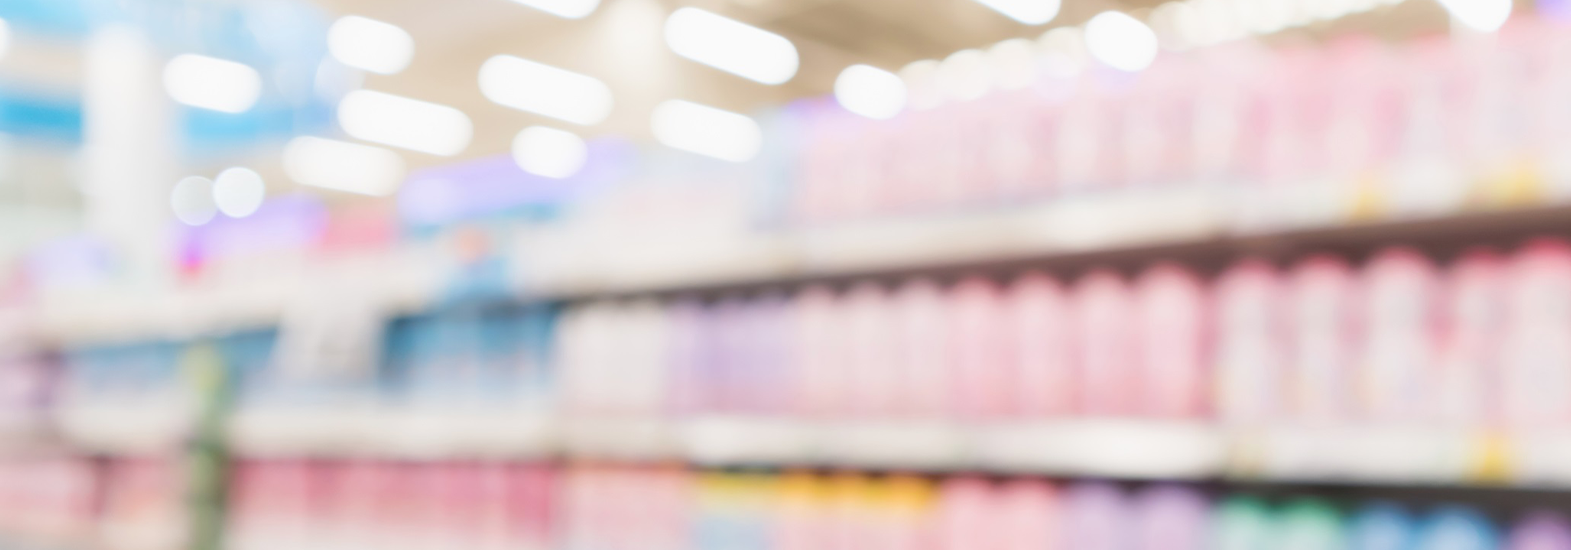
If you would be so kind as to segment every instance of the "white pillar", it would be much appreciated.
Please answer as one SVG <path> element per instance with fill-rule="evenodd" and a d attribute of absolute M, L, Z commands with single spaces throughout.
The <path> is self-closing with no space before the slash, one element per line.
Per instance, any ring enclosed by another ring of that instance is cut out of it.
<path fill-rule="evenodd" d="M 177 176 L 177 132 L 175 112 L 161 82 L 163 59 L 141 30 L 128 26 L 112 25 L 97 30 L 86 43 L 83 94 L 84 148 L 83 190 L 86 195 L 86 222 L 89 230 L 111 243 L 128 282 L 138 287 L 163 286 L 173 282 L 174 255 L 169 231 L 172 218 L 168 195 Z"/>

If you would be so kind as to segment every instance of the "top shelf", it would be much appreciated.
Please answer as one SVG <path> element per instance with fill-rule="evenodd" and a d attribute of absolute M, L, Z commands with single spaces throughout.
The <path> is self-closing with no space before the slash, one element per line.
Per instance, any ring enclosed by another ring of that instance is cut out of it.
<path fill-rule="evenodd" d="M 1238 227 L 1222 197 L 1194 193 L 1139 200 L 1108 198 L 989 210 L 937 217 L 887 219 L 798 230 L 651 237 L 631 231 L 589 233 L 558 228 L 520 233 L 510 257 L 512 295 L 533 301 L 567 301 L 651 296 L 728 294 L 811 284 L 841 284 L 855 280 L 922 276 L 945 279 L 965 274 L 1006 274 L 1032 268 L 1068 276 L 1093 267 L 1131 269 L 1157 261 L 1176 261 L 1210 272 L 1246 255 L 1281 261 L 1317 251 L 1359 256 L 1388 245 L 1408 245 L 1442 257 L 1479 245 L 1507 246 L 1538 235 L 1571 235 L 1571 205 L 1534 206 L 1364 221 L 1333 219 L 1288 228 L 1250 229 Z M 354 281 L 394 313 L 413 313 L 437 306 L 457 268 L 432 250 L 401 250 L 367 261 L 343 262 L 294 276 L 294 284 L 211 284 L 156 293 L 96 292 L 48 296 L 36 303 L 46 335 L 56 342 L 73 343 L 190 337 L 277 324 L 288 304 L 323 292 L 311 289 L 321 280 Z"/>

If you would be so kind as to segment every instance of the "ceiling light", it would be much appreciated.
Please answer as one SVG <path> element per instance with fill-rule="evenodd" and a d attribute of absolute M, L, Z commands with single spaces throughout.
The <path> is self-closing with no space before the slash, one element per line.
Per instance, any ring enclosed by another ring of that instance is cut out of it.
<path fill-rule="evenodd" d="M 610 89 L 601 81 L 589 76 L 510 55 L 498 55 L 485 62 L 480 70 L 479 81 L 482 94 L 492 101 L 505 106 L 581 125 L 593 125 L 605 120 L 612 110 L 613 100 Z"/>
<path fill-rule="evenodd" d="M 473 133 L 473 124 L 463 112 L 451 107 L 369 90 L 358 90 L 349 93 L 339 104 L 338 117 L 340 125 L 346 133 L 359 139 L 436 155 L 449 156 L 462 152 L 470 143 Z"/>
<path fill-rule="evenodd" d="M 1037 44 L 1029 39 L 1017 38 L 1001 42 L 993 46 L 986 52 L 991 67 L 990 71 L 998 88 L 1005 90 L 1017 90 L 1026 88 L 1036 81 L 1041 62 Z"/>
<path fill-rule="evenodd" d="M 907 89 L 904 81 L 895 74 L 872 66 L 859 64 L 851 66 L 843 70 L 835 82 L 834 95 L 839 104 L 849 111 L 872 119 L 886 119 L 894 117 L 905 108 L 907 100 Z"/>
<path fill-rule="evenodd" d="M 588 160 L 588 147 L 584 140 L 574 133 L 542 126 L 534 126 L 522 130 L 515 138 L 512 145 L 512 155 L 519 167 L 528 173 L 548 178 L 559 179 L 571 177 L 583 169 Z"/>
<path fill-rule="evenodd" d="M 600 0 L 512 0 L 515 2 L 557 16 L 570 19 L 580 19 L 593 13 L 598 7 Z"/>
<path fill-rule="evenodd" d="M 683 57 L 763 84 L 776 85 L 789 81 L 796 73 L 799 67 L 798 53 L 794 45 L 786 38 L 753 26 L 697 8 L 687 7 L 673 12 L 666 21 L 664 32 L 666 43 L 674 52 Z"/>
<path fill-rule="evenodd" d="M 199 226 L 210 222 L 215 216 L 217 211 L 213 198 L 213 182 L 206 178 L 193 176 L 180 180 L 171 191 L 170 204 L 176 218 L 183 223 L 190 226 Z"/>
<path fill-rule="evenodd" d="M 909 64 L 900 70 L 899 74 L 905 84 L 908 95 L 908 107 L 914 110 L 924 110 L 934 108 L 943 103 L 943 93 L 938 81 L 938 70 L 941 64 L 935 60 L 921 60 Z"/>
<path fill-rule="evenodd" d="M 255 69 L 241 63 L 193 54 L 184 54 L 175 57 L 167 64 L 163 73 L 163 81 L 167 92 L 177 102 L 194 107 L 229 113 L 245 112 L 255 105 L 261 94 L 261 78 Z"/>
<path fill-rule="evenodd" d="M 953 53 L 940 64 L 937 77 L 939 86 L 947 98 L 958 101 L 968 101 L 980 98 L 992 90 L 993 82 L 992 68 L 985 53 L 979 50 L 968 49 Z"/>
<path fill-rule="evenodd" d="M 1129 72 L 1136 72 L 1144 69 L 1153 63 L 1159 52 L 1158 40 L 1153 30 L 1137 19 L 1121 12 L 1108 11 L 1099 14 L 1086 23 L 1084 32 L 1087 49 L 1091 56 L 1116 69 Z"/>
<path fill-rule="evenodd" d="M 652 129 L 657 140 L 666 146 L 728 161 L 744 162 L 756 157 L 762 145 L 762 132 L 758 124 L 750 117 L 711 107 L 681 100 L 669 100 L 656 107 L 652 117 Z"/>
<path fill-rule="evenodd" d="M 385 196 L 395 191 L 404 176 L 404 163 L 398 154 L 382 148 L 315 137 L 306 136 L 293 139 L 286 147 L 283 156 L 285 170 L 289 177 L 300 184 L 373 196 Z"/>
<path fill-rule="evenodd" d="M 394 74 L 402 71 L 408 66 L 414 54 L 415 44 L 410 34 L 396 25 L 360 16 L 346 16 L 337 20 L 329 29 L 328 44 L 331 55 L 343 64 L 379 74 Z"/>
<path fill-rule="evenodd" d="M 227 216 L 234 218 L 244 218 L 256 212 L 263 203 L 266 193 L 266 187 L 263 178 L 255 171 L 242 167 L 232 167 L 221 172 L 214 181 L 212 195 L 218 210 Z"/>
<path fill-rule="evenodd" d="M 1040 25 L 1050 22 L 1059 14 L 1061 0 L 974 0 L 979 3 L 1023 24 L 1032 25 Z"/>
<path fill-rule="evenodd" d="M 1510 18 L 1513 7 L 1512 0 L 1439 0 L 1451 15 L 1454 20 L 1471 29 L 1483 32 L 1492 32 L 1498 30 Z"/>

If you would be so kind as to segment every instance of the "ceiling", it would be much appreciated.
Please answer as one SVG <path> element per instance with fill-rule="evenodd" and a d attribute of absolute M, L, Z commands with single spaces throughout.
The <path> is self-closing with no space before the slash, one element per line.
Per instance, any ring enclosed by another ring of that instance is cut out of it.
<path fill-rule="evenodd" d="M 1077 24 L 1108 8 L 1137 12 L 1155 7 L 1161 0 L 1065 0 L 1062 14 L 1048 26 L 1034 27 L 1019 24 L 971 0 L 605 0 L 595 13 L 581 20 L 565 20 L 507 0 L 316 0 L 334 15 L 358 14 L 391 22 L 408 30 L 418 43 L 416 57 L 406 72 L 391 76 L 369 76 L 365 84 L 369 88 L 454 106 L 468 113 L 476 122 L 475 140 L 463 157 L 504 154 L 518 130 L 533 123 L 555 125 L 585 133 L 648 137 L 648 116 L 656 103 L 677 97 L 746 113 L 795 98 L 828 94 L 840 69 L 860 62 L 895 70 L 912 61 L 944 57 L 961 49 L 983 47 L 1011 37 L 1035 37 L 1053 26 Z M 667 13 L 686 5 L 696 5 L 781 34 L 798 45 L 802 69 L 792 81 L 779 86 L 761 85 L 678 57 L 665 47 L 660 31 Z M 579 128 L 492 104 L 481 95 L 476 81 L 480 65 L 491 56 L 504 52 L 582 72 L 609 83 L 618 102 L 610 119 L 593 127 Z M 1399 32 L 1409 25 L 1430 28 L 1444 17 L 1434 2 L 1411 1 L 1398 7 L 1406 16 L 1377 13 L 1338 22 L 1337 26 L 1362 26 Z M 413 167 L 450 161 L 442 158 L 421 156 L 409 159 Z M 1327 32 L 1322 27 L 1297 34 Z"/>
<path fill-rule="evenodd" d="M 505 0 L 467 0 L 436 3 L 426 0 L 319 0 L 319 4 L 338 14 L 358 14 L 399 24 L 416 37 L 417 55 L 409 69 L 398 75 L 368 77 L 366 87 L 459 107 L 476 120 L 476 139 L 466 155 L 489 155 L 506 151 L 514 134 L 527 124 L 564 124 L 494 105 L 480 94 L 476 81 L 480 65 L 493 54 L 508 53 L 585 73 L 609 83 L 618 102 L 609 120 L 580 132 L 647 137 L 649 112 L 662 100 L 680 98 L 746 113 L 795 98 L 828 93 L 839 71 L 850 64 L 865 63 L 894 70 L 914 60 L 943 57 L 961 49 L 984 46 L 1009 37 L 1038 35 L 1044 28 L 1026 27 L 969 0 L 606 0 L 594 14 L 581 20 L 566 20 Z M 802 62 L 797 78 L 780 86 L 761 85 L 678 57 L 666 48 L 660 33 L 666 14 L 683 5 L 698 5 L 786 36 L 798 46 Z M 1079 21 L 1110 7 L 1138 7 L 1152 1 L 1070 0 L 1058 23 Z M 412 159 L 416 164 L 436 159 Z"/>
<path fill-rule="evenodd" d="M 657 103 L 675 97 L 749 113 L 797 98 L 828 94 L 840 69 L 860 62 L 895 70 L 915 60 L 942 58 L 961 49 L 983 47 L 1012 37 L 1034 37 L 1055 26 L 1079 24 L 1105 9 L 1122 9 L 1139 15 L 1162 0 L 1065 0 L 1062 14 L 1048 26 L 1032 27 L 1019 24 L 971 0 L 604 0 L 594 14 L 579 20 L 567 20 L 506 0 L 313 0 L 332 17 L 355 14 L 391 22 L 411 32 L 418 47 L 410 68 L 394 76 L 367 75 L 365 87 L 456 107 L 467 113 L 475 123 L 474 143 L 456 158 L 404 153 L 411 169 L 506 153 L 516 132 L 532 124 L 559 126 L 588 136 L 610 134 L 647 139 L 649 115 Z M 696 5 L 784 35 L 798 46 L 802 68 L 793 80 L 777 87 L 759 84 L 677 57 L 663 44 L 662 27 L 666 15 L 680 6 Z M 477 80 L 479 68 L 488 57 L 505 52 L 595 76 L 611 86 L 617 102 L 610 119 L 591 127 L 577 127 L 496 105 L 480 95 Z M 0 181 L 0 207 L 70 217 L 80 199 L 73 184 L 73 154 L 39 152 L 37 162 L 52 166 L 23 172 L 25 181 Z M 1396 7 L 1278 35 L 1270 40 L 1297 40 L 1356 28 L 1390 36 L 1444 28 L 1445 17 L 1435 1 L 1411 0 Z M 73 43 L 35 43 L 26 48 L 14 48 L 0 66 L 0 76 L 52 89 L 70 89 L 79 85 L 80 59 Z M 255 152 L 253 158 L 217 159 L 213 166 L 191 167 L 192 173 L 214 172 L 232 163 L 244 163 L 260 170 L 275 193 L 295 187 L 279 170 L 277 149 Z M 17 222 L 21 217 L 0 212 L 0 221 Z M 0 237 L 15 233 L 0 223 Z"/>

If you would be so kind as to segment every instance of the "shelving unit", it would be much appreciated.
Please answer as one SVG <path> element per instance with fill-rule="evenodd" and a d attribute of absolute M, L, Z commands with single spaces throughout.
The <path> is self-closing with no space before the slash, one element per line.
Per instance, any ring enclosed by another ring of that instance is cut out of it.
<path fill-rule="evenodd" d="M 711 417 L 680 420 L 571 418 L 540 411 L 370 406 L 346 409 L 241 410 L 229 430 L 232 444 L 241 454 L 388 457 L 543 457 L 681 462 L 712 466 L 746 465 L 1005 472 L 1128 478 L 1306 482 L 1327 481 L 1461 485 L 1506 483 L 1571 484 L 1571 446 L 1547 435 L 1433 428 L 1230 429 L 1203 422 L 1145 421 L 1136 419 L 1076 420 L 967 429 L 944 423 L 904 422 L 811 423 L 791 419 Z M 554 266 L 545 258 L 513 258 L 534 266 L 521 294 L 525 300 L 575 301 L 649 295 L 721 295 L 763 289 L 920 275 L 942 279 L 976 273 L 1003 275 L 1033 268 L 1071 275 L 1094 265 L 1130 269 L 1165 259 L 1212 271 L 1239 257 L 1289 258 L 1322 251 L 1358 256 L 1398 243 L 1444 257 L 1476 245 L 1510 245 L 1530 236 L 1571 234 L 1571 205 L 1464 212 L 1449 216 L 1342 223 L 1335 226 L 1240 233 L 1229 230 L 1216 204 L 1176 208 L 1174 217 L 1149 218 L 1138 227 L 1108 228 L 1097 237 L 1054 231 L 1052 221 L 1128 206 L 1109 202 L 1081 204 L 1067 215 L 1061 206 L 962 216 L 939 222 L 891 221 L 755 236 L 755 240 L 700 264 L 709 267 L 634 266 L 612 270 L 603 265 Z M 55 420 L 66 440 L 92 451 L 137 454 L 181 442 L 185 415 L 178 407 L 60 409 Z M 390 284 L 404 308 L 423 308 L 439 289 Z M 220 328 L 267 322 L 280 312 L 252 308 L 243 320 L 216 323 Z M 580 270 L 620 275 L 616 278 L 579 278 Z M 144 336 L 170 327 L 137 322 Z M 53 333 L 65 342 L 97 335 Z M 175 295 L 179 303 L 203 303 L 196 295 Z M 59 318 L 53 327 L 77 326 L 74 320 Z M 207 311 L 227 311 L 221 301 Z"/>

